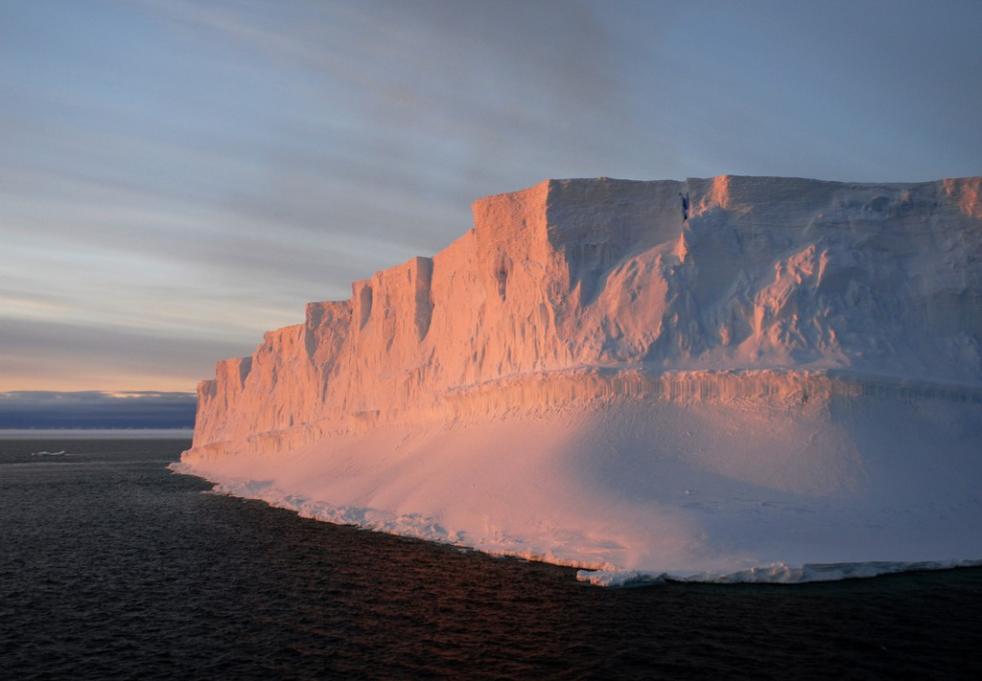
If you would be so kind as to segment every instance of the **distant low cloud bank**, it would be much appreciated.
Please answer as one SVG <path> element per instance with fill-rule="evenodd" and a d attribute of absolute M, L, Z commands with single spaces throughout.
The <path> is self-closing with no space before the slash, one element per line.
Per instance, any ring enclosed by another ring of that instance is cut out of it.
<path fill-rule="evenodd" d="M 193 427 L 196 405 L 195 394 L 180 392 L 126 391 L 118 392 L 88 391 L 64 392 L 39 391 L 0 392 L 0 428 L 189 428 Z"/>

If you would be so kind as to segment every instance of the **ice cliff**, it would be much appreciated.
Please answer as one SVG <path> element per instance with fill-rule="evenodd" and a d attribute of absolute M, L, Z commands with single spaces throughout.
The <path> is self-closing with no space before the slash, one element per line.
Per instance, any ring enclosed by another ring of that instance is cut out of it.
<path fill-rule="evenodd" d="M 215 379 L 201 382 L 193 447 L 183 455 L 181 469 L 215 480 L 227 492 L 264 499 L 318 518 L 604 570 L 583 577 L 606 583 L 666 575 L 678 578 L 796 580 L 882 572 L 925 560 L 934 565 L 982 558 L 982 401 L 982 177 L 911 184 L 853 184 L 790 178 L 720 176 L 686 181 L 548 180 L 526 190 L 481 199 L 473 205 L 474 227 L 432 258 L 418 257 L 353 284 L 350 300 L 308 303 L 304 323 L 268 332 L 253 356 L 219 361 Z"/>

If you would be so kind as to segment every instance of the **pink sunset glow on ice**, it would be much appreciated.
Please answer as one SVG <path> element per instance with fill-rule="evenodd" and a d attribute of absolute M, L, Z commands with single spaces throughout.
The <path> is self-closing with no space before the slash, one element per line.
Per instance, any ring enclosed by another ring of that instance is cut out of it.
<path fill-rule="evenodd" d="M 913 184 L 852 184 L 788 178 L 724 176 L 683 181 L 553 180 L 474 203 L 474 227 L 432 258 L 419 257 L 353 284 L 350 299 L 308 304 L 305 322 L 269 332 L 252 357 L 220 361 L 215 379 L 201 383 L 194 443 L 177 468 L 215 481 L 222 492 L 266 500 L 310 517 L 597 570 L 581 577 L 603 585 L 658 578 L 758 581 L 798 581 L 875 574 L 917 565 L 937 567 L 982 559 L 982 459 L 982 348 L 982 197 L 980 177 Z"/>

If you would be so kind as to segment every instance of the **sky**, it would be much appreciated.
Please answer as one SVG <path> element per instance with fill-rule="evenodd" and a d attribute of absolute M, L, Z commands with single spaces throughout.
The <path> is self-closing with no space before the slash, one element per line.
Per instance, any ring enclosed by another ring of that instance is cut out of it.
<path fill-rule="evenodd" d="M 548 177 L 686 178 L 721 174 L 786 175 L 857 181 L 913 181 L 982 174 L 982 2 L 829 1 L 825 2 L 721 2 L 373 1 L 0 0 L 0 386 L 9 405 L 37 391 L 186 392 L 212 373 L 216 359 L 251 353 L 264 330 L 299 322 L 305 301 L 347 298 L 351 282 L 416 255 L 432 254 L 470 227 L 470 202 L 483 195 L 518 189 Z"/>

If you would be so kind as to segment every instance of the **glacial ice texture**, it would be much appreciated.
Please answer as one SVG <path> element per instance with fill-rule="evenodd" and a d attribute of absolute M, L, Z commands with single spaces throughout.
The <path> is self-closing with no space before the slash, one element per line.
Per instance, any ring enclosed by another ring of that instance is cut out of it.
<path fill-rule="evenodd" d="M 418 258 L 353 284 L 350 300 L 308 304 L 305 323 L 269 332 L 252 357 L 219 361 L 215 379 L 201 383 L 193 448 L 182 456 L 181 470 L 214 480 L 223 493 L 258 498 L 314 518 L 597 570 L 580 576 L 599 585 L 671 578 L 719 581 L 808 581 L 959 564 L 982 558 L 982 193 L 982 178 L 884 185 L 723 176 L 685 181 L 564 180 L 480 200 L 474 206 L 474 228 L 432 258 Z"/>

